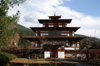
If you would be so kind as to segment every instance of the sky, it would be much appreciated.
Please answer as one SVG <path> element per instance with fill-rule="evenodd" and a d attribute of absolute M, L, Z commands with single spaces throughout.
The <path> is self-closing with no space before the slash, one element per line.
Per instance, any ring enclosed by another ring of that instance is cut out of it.
<path fill-rule="evenodd" d="M 43 25 L 39 24 L 39 23 L 37 19 L 48 19 L 48 16 L 53 16 L 54 14 L 55 12 L 57 16 L 61 16 L 62 19 L 72 19 L 72 21 L 69 25 L 68 23 L 68 27 L 82 27 L 74 33 L 79 34 L 80 34 L 84 35 L 89 36 L 100 38 L 100 29 L 99 31 L 100 27 L 100 7 L 98 6 L 100 6 L 99 2 L 100 4 L 100 0 L 26 0 L 26 1 L 18 6 L 14 6 L 14 8 L 11 8 L 8 13 L 8 15 L 12 15 L 16 13 L 18 9 L 20 12 L 20 16 L 18 24 L 22 25 L 28 28 L 31 27 L 40 27 Z"/>

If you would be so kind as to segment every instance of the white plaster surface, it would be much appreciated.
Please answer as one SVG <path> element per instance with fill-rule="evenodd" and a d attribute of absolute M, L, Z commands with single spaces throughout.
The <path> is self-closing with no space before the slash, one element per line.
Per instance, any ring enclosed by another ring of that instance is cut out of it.
<path fill-rule="evenodd" d="M 44 54 L 44 58 L 46 58 L 50 57 L 50 51 L 45 51 Z"/>
<path fill-rule="evenodd" d="M 69 47 L 65 47 L 65 50 L 79 50 L 79 48 Z"/>
<path fill-rule="evenodd" d="M 64 58 L 65 56 L 64 51 L 58 51 L 58 58 Z"/>

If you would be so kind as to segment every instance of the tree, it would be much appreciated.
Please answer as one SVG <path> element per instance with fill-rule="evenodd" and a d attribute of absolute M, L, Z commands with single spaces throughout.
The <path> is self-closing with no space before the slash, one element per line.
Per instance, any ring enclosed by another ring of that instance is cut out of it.
<path fill-rule="evenodd" d="M 47 40 L 45 38 L 44 34 L 43 36 L 39 37 L 40 45 L 41 49 L 40 50 L 40 58 L 42 58 L 42 52 L 45 40 L 46 42 Z"/>
<path fill-rule="evenodd" d="M 19 14 L 19 10 L 15 15 L 9 16 L 8 17 L 7 13 L 10 7 L 12 7 L 16 4 L 18 4 L 25 1 L 26 0 L 0 0 L 0 47 L 3 46 L 7 46 L 7 44 L 8 44 L 10 39 L 14 37 L 18 31 L 18 27 L 16 27 L 17 21 L 18 23 Z"/>
<path fill-rule="evenodd" d="M 28 48 L 30 45 L 30 41 L 26 39 L 23 38 L 24 35 L 25 37 L 24 32 L 21 31 L 19 34 L 20 37 L 19 40 L 18 46 L 21 48 Z"/>
<path fill-rule="evenodd" d="M 90 48 L 91 49 L 95 49 L 97 46 L 97 40 L 96 42 L 95 38 L 89 37 L 85 39 L 80 43 L 82 43 L 81 46 L 83 44 L 86 50 L 86 57 L 88 61 L 90 60 L 89 53 Z M 93 54 L 92 56 L 94 57 Z"/>

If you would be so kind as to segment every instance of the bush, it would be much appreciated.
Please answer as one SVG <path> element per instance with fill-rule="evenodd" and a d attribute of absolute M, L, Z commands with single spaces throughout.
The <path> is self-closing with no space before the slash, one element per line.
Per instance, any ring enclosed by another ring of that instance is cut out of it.
<path fill-rule="evenodd" d="M 47 57 L 46 59 L 51 59 L 51 57 Z"/>
<path fill-rule="evenodd" d="M 0 52 L 0 65 L 2 66 L 6 66 L 7 63 L 9 63 L 9 61 L 15 58 L 15 56 L 7 53 L 5 52 Z"/>

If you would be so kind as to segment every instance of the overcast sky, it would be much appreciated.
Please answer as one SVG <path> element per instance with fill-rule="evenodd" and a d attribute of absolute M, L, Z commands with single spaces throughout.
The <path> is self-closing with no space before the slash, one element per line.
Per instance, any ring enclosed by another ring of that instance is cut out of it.
<path fill-rule="evenodd" d="M 57 16 L 61 15 L 61 18 L 64 19 L 72 19 L 71 25 L 70 23 L 68 26 L 69 27 L 82 27 L 75 33 L 77 34 L 81 34 L 89 36 L 93 36 L 94 38 L 94 36 L 100 38 L 100 29 L 99 31 L 100 27 L 100 6 L 99 8 L 100 4 L 100 0 L 26 0 L 26 2 L 23 2 L 25 3 L 18 5 L 20 6 L 15 6 L 13 9 L 9 10 L 8 16 L 9 15 L 11 15 L 16 13 L 18 9 L 20 12 L 20 18 L 18 23 L 24 26 L 29 28 L 30 27 L 38 27 L 43 26 L 36 20 L 39 19 L 48 19 L 48 16 L 50 16 L 54 15 L 55 12 Z"/>

